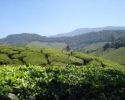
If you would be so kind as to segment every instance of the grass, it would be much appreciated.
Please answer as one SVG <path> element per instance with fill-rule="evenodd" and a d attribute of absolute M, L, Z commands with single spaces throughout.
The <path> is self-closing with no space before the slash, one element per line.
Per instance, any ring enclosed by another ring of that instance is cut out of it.
<path fill-rule="evenodd" d="M 0 54 L 0 63 L 1 65 L 5 64 L 6 65 L 10 63 L 11 61 L 11 59 L 5 54 Z"/>

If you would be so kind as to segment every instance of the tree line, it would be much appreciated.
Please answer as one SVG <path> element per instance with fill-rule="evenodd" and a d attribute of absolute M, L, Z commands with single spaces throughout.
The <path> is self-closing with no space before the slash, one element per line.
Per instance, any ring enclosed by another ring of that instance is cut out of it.
<path fill-rule="evenodd" d="M 125 37 L 120 37 L 117 39 L 113 38 L 111 42 L 107 42 L 103 47 L 104 51 L 105 50 L 108 48 L 113 48 L 117 49 L 121 47 L 124 47 L 125 45 Z"/>

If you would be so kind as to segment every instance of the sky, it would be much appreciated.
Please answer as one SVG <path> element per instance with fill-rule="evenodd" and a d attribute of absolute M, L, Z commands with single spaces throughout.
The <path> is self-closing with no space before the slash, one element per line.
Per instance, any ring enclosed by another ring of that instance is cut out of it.
<path fill-rule="evenodd" d="M 38 34 L 42 36 L 48 36 L 55 35 L 57 34 L 70 32 L 76 29 L 81 28 L 92 28 L 110 26 L 125 26 L 125 0 L 0 0 L 0 38 L 3 38 L 11 34 L 30 33 L 34 33 Z"/>

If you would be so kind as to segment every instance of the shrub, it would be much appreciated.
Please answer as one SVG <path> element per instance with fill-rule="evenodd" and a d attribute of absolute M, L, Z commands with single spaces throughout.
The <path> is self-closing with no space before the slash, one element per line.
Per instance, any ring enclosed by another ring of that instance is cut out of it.
<path fill-rule="evenodd" d="M 12 59 L 10 64 L 14 66 L 15 65 L 22 65 L 23 63 L 18 59 Z"/>
<path fill-rule="evenodd" d="M 70 60 L 72 64 L 77 65 L 83 65 L 84 61 L 82 59 L 71 56 L 70 55 L 69 60 Z"/>
<path fill-rule="evenodd" d="M 26 64 L 27 65 L 31 64 L 32 65 L 44 65 L 48 64 L 47 59 L 46 61 L 45 55 L 40 53 L 34 52 L 35 53 L 29 52 L 25 52 L 27 51 L 20 53 L 24 56 L 23 60 Z"/>
<path fill-rule="evenodd" d="M 10 64 L 11 60 L 6 54 L 0 54 L 0 65 L 4 65 L 5 63 L 5 65 Z"/>
<path fill-rule="evenodd" d="M 70 63 L 69 58 L 69 56 L 67 55 L 62 54 L 58 53 L 60 54 L 54 53 L 56 54 L 50 54 L 50 56 L 48 58 L 49 61 L 52 62 L 59 62 L 66 63 Z"/>
<path fill-rule="evenodd" d="M 76 52 L 72 52 L 72 56 L 74 56 L 81 59 L 88 61 L 92 61 L 90 60 L 94 59 L 94 57 L 90 55 L 84 53 Z"/>
<path fill-rule="evenodd" d="M 27 67 L 25 66 L 19 66 L 15 67 L 9 66 L 0 67 L 0 95 L 0 99 L 3 100 L 9 100 L 10 97 L 12 100 L 15 98 L 21 100 L 27 99 L 29 100 L 33 99 L 34 100 L 81 100 L 124 100 L 125 98 L 125 69 L 123 66 L 122 69 L 108 68 L 99 67 L 93 66 L 83 66 L 85 67 L 79 66 L 73 66 L 67 65 L 69 66 L 53 66 L 49 67 L 31 66 Z"/>

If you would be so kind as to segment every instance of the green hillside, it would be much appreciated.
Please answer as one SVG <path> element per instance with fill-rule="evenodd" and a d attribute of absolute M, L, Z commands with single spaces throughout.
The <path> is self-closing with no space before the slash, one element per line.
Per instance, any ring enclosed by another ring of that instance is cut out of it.
<path fill-rule="evenodd" d="M 65 44 L 69 44 L 72 48 L 73 50 L 82 51 L 84 47 L 94 44 L 96 44 L 102 42 L 111 42 L 112 38 L 113 35 L 117 40 L 117 38 L 125 36 L 125 30 L 105 30 L 97 32 L 92 32 L 88 33 L 75 36 L 71 37 L 48 37 L 42 36 L 35 34 L 21 33 L 23 34 L 15 34 L 7 36 L 6 38 L 0 39 L 0 44 L 2 45 L 4 44 L 9 45 L 24 46 L 28 45 L 31 46 L 35 46 L 36 48 L 36 46 L 40 47 L 38 46 L 48 47 L 57 48 L 59 45 L 59 48 L 62 48 Z"/>
<path fill-rule="evenodd" d="M 25 47 L 15 46 L 0 46 L 0 65 L 27 65 L 27 66 L 31 64 L 32 65 L 46 66 L 49 65 L 65 65 L 69 64 L 82 66 L 80 65 L 90 65 L 103 66 L 101 67 L 108 66 L 112 66 L 117 64 L 106 60 L 93 56 L 91 56 L 87 54 L 80 52 L 71 51 L 73 52 L 62 51 L 61 49 L 39 48 Z"/>
<path fill-rule="evenodd" d="M 106 59 L 116 62 L 120 64 L 125 65 L 125 47 L 121 47 L 117 49 L 111 48 L 109 48 L 104 51 L 105 50 L 101 49 L 97 51 L 92 53 L 92 54 Z"/>
<path fill-rule="evenodd" d="M 122 66 L 116 63 L 97 57 L 80 52 L 71 51 L 73 52 L 62 51 L 61 49 L 39 48 L 26 47 L 16 46 L 7 46 L 3 45 L 5 46 L 0 46 L 0 96 L 0 100 L 79 100 L 124 100 L 125 98 L 125 67 Z"/>
<path fill-rule="evenodd" d="M 117 39 L 114 38 L 114 35 L 112 38 L 112 42 L 105 43 L 105 44 L 101 49 L 97 50 L 96 51 L 91 53 L 92 54 L 106 59 L 116 62 L 120 64 L 125 65 L 125 60 L 124 62 L 125 56 L 125 37 L 121 37 Z"/>
<path fill-rule="evenodd" d="M 83 50 L 84 51 L 86 52 L 89 51 L 87 52 L 91 51 L 89 52 L 102 48 L 102 46 L 107 42 L 98 42 L 100 43 L 95 43 L 84 47 Z"/>
<path fill-rule="evenodd" d="M 37 47 L 41 48 L 39 47 L 44 48 L 56 48 L 61 49 L 66 47 L 68 45 L 66 43 L 54 42 L 50 43 L 52 42 L 41 42 L 37 41 L 33 41 L 29 43 L 25 46 L 32 47 Z"/>

